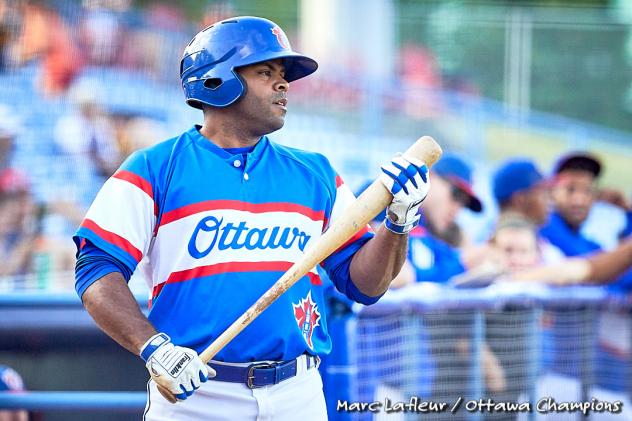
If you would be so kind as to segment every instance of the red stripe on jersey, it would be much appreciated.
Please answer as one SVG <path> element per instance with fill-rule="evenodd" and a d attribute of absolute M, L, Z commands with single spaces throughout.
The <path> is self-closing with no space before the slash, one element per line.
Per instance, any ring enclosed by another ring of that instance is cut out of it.
<path fill-rule="evenodd" d="M 275 261 L 270 262 L 229 262 L 203 266 L 171 273 L 166 282 L 158 286 L 154 287 L 154 297 L 159 293 L 163 285 L 167 283 L 174 283 L 187 281 L 192 279 L 226 273 L 251 272 L 264 272 L 266 271 L 285 272 L 292 267 L 293 262 Z M 319 277 L 314 278 L 314 274 L 308 273 L 307 275 L 313 285 L 321 285 L 322 283 Z"/>
<path fill-rule="evenodd" d="M 338 175 L 336 175 L 336 179 L 335 180 L 336 184 L 336 188 L 340 187 L 344 182 L 340 176 Z"/>
<path fill-rule="evenodd" d="M 419 225 L 409 232 L 409 236 L 412 237 L 423 237 L 427 235 L 427 231 L 426 228 L 420 225 Z"/>
<path fill-rule="evenodd" d="M 100 227 L 93 221 L 89 219 L 84 219 L 81 226 L 90 230 L 94 232 L 101 238 L 109 243 L 114 245 L 122 249 L 128 253 L 138 262 L 142 259 L 142 252 L 131 244 L 128 240 L 112 232 L 105 230 Z"/>
<path fill-rule="evenodd" d="M 315 221 L 322 221 L 324 218 L 324 211 L 317 211 L 305 206 L 292 203 L 282 202 L 274 202 L 257 204 L 235 200 L 211 200 L 192 204 L 164 213 L 159 225 L 162 226 L 191 215 L 210 210 L 226 209 L 244 211 L 255 213 L 278 212 L 292 212 L 301 214 Z"/>
<path fill-rule="evenodd" d="M 159 295 L 163 288 L 166 283 L 162 283 L 155 286 L 154 287 L 152 292 L 152 296 L 149 303 L 150 309 L 154 299 Z"/>
<path fill-rule="evenodd" d="M 307 275 L 312 285 L 318 285 L 316 286 L 322 285 L 322 282 L 320 276 L 317 274 L 312 272 L 308 272 Z"/>
<path fill-rule="evenodd" d="M 112 177 L 128 182 L 134 185 L 143 191 L 153 200 L 153 190 L 150 182 L 138 175 L 129 171 L 123 170 L 118 170 Z"/>

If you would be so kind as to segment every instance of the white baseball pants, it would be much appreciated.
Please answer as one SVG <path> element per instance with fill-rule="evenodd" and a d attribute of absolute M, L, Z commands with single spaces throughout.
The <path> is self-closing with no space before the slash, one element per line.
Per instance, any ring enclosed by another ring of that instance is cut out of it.
<path fill-rule="evenodd" d="M 307 369 L 305 356 L 298 357 L 297 375 L 276 385 L 253 389 L 248 388 L 245 384 L 209 380 L 184 401 L 171 405 L 158 391 L 155 382 L 150 380 L 147 387 L 148 399 L 143 418 L 144 421 L 294 421 L 327 421 L 326 407 L 322 387 L 322 380 L 316 367 Z M 236 364 L 244 367 L 250 364 Z"/>

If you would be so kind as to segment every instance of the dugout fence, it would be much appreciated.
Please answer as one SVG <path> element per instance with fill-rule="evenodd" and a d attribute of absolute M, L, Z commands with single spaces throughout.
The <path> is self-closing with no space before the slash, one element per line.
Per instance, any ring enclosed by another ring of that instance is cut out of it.
<path fill-rule="evenodd" d="M 375 305 L 360 309 L 357 321 L 356 356 L 351 361 L 355 375 L 352 399 L 361 402 L 380 402 L 381 411 L 348 413 L 348 419 L 383 419 L 390 404 L 388 419 L 477 420 L 527 420 L 632 419 L 628 401 L 630 393 L 630 299 L 622 295 L 613 294 L 602 288 L 586 287 L 552 288 L 514 284 L 495 285 L 479 289 L 455 289 L 422 283 L 406 289 L 390 293 Z M 603 412 L 592 411 L 588 419 L 580 411 L 565 410 L 565 403 L 587 402 Z M 605 407 L 619 401 L 623 409 L 613 413 Z M 418 403 L 416 410 L 407 405 L 397 411 L 396 402 Z M 428 413 L 419 406 L 424 402 Z M 456 412 L 449 411 L 456 405 Z"/>
<path fill-rule="evenodd" d="M 420 283 L 402 290 L 390 292 L 376 304 L 345 315 L 330 314 L 329 320 L 335 348 L 343 343 L 348 349 L 346 360 L 329 360 L 323 366 L 324 383 L 332 420 L 449 420 L 587 420 L 580 412 L 561 411 L 552 413 L 491 411 L 484 408 L 488 398 L 495 403 L 530 403 L 533 409 L 539 400 L 550 396 L 556 402 L 622 402 L 621 413 L 591 412 L 590 420 L 614 419 L 619 421 L 631 419 L 629 401 L 630 391 L 630 298 L 593 287 L 551 288 L 513 284 L 494 285 L 477 289 L 455 289 L 433 284 Z M 82 359 L 77 347 L 68 356 L 84 376 L 129 367 L 140 380 L 127 390 L 107 384 L 83 390 L 97 390 L 103 386 L 102 393 L 69 391 L 67 379 L 57 379 L 45 370 L 49 364 L 45 351 L 61 347 L 55 341 L 74 344 L 84 343 L 90 353 L 108 346 L 74 294 L 39 294 L 5 293 L 0 300 L 0 362 L 9 363 L 21 373 L 32 392 L 0 395 L 0 409 L 21 407 L 45 415 L 37 419 L 60 420 L 58 413 L 73 414 L 72 419 L 138 419 L 143 409 L 145 372 L 141 364 L 121 349 L 119 358 L 113 349 L 108 357 Z M 392 409 L 399 402 L 409 403 L 412 398 L 437 405 L 446 404 L 449 408 L 461 397 L 461 410 L 425 413 L 393 410 L 386 414 L 385 405 L 388 398 Z M 380 411 L 335 411 L 338 400 L 349 403 L 382 403 Z M 482 400 L 483 406 L 473 412 L 464 408 L 467 402 Z M 36 373 L 50 381 L 46 384 L 34 382 L 30 375 Z M 65 367 L 59 358 L 53 367 Z"/>

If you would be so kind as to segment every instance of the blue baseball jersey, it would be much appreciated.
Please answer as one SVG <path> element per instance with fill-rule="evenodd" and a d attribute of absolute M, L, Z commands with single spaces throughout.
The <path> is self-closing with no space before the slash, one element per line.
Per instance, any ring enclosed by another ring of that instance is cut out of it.
<path fill-rule="evenodd" d="M 624 228 L 619 235 L 619 238 L 623 239 L 627 237 L 632 235 L 632 211 L 627 211 L 626 214 L 626 224 Z"/>
<path fill-rule="evenodd" d="M 581 356 L 576 351 L 576 342 L 569 335 L 568 318 L 571 316 L 562 310 L 544 313 L 546 323 L 542 328 L 542 341 L 544 360 L 543 365 L 545 369 L 555 371 L 568 376 L 578 377 L 581 373 Z M 588 255 L 601 250 L 600 245 L 584 236 L 581 231 L 568 225 L 559 213 L 553 212 L 550 216 L 549 221 L 540 230 L 540 235 L 556 247 L 567 257 Z M 596 357 L 598 368 L 596 372 L 595 380 L 598 385 L 614 390 L 619 390 L 621 385 L 616 382 L 610 374 L 619 370 L 622 365 L 620 356 L 600 344 L 596 348 Z M 632 270 L 629 270 L 608 286 L 610 290 L 629 290 L 632 286 Z"/>
<path fill-rule="evenodd" d="M 580 231 L 570 227 L 558 213 L 553 212 L 550 217 L 548 223 L 540 229 L 540 234 L 557 247 L 567 256 L 571 257 L 591 254 L 602 250 L 599 244 L 583 236 Z M 608 287 L 613 290 L 622 290 L 629 291 L 632 287 L 632 269 L 629 269 L 612 282 Z"/>
<path fill-rule="evenodd" d="M 547 239 L 549 242 L 558 248 L 567 256 L 577 256 L 600 250 L 601 248 L 597 243 L 584 237 L 579 230 L 575 230 L 569 226 L 557 212 L 553 212 L 548 221 L 540 230 L 540 235 Z"/>
<path fill-rule="evenodd" d="M 410 232 L 409 239 L 409 244 L 408 257 L 416 270 L 416 282 L 429 282 L 444 283 L 454 276 L 463 273 L 465 269 L 458 250 L 447 243 L 430 234 L 426 228 L 420 225 Z"/>
<path fill-rule="evenodd" d="M 180 136 L 134 153 L 102 187 L 74 238 L 79 247 L 87 241 L 112 256 L 131 271 L 142 270 L 151 291 L 149 319 L 158 331 L 167 333 L 175 344 L 189 347 L 201 352 L 274 284 L 283 273 L 293 265 L 355 198 L 324 156 L 279 145 L 264 136 L 252 150 L 246 153 L 221 149 L 203 137 L 196 126 Z M 329 352 L 331 345 L 324 313 L 323 287 L 315 267 L 278 299 L 220 352 L 214 359 L 221 361 L 238 362 L 291 359 L 305 352 L 313 354 Z M 349 264 L 352 256 L 373 234 L 367 226 L 321 263 L 337 288 L 355 301 L 370 304 L 377 301 L 377 297 L 367 297 L 356 288 L 349 276 Z M 77 287 L 80 296 L 90 284 L 78 282 Z"/>

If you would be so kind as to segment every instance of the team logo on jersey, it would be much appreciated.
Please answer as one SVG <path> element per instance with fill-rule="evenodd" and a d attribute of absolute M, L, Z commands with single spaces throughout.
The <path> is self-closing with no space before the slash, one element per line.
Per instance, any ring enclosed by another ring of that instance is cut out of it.
<path fill-rule="evenodd" d="M 280 27 L 276 26 L 272 28 L 271 27 L 271 31 L 276 37 L 278 42 L 283 49 L 288 49 L 289 47 L 289 43 L 285 35 L 281 29 Z"/>
<path fill-rule="evenodd" d="M 193 258 L 200 259 L 206 256 L 216 247 L 219 251 L 230 249 L 235 250 L 244 249 L 248 250 L 263 249 L 275 249 L 279 248 L 288 249 L 295 247 L 303 252 L 311 236 L 296 227 L 287 227 L 275 226 L 262 228 L 249 226 L 243 221 L 237 223 L 231 222 L 224 223 L 224 218 L 219 219 L 213 216 L 207 216 L 199 221 L 193 232 L 188 244 L 188 251 Z"/>
<path fill-rule="evenodd" d="M 316 304 L 312 299 L 310 290 L 306 298 L 300 300 L 298 304 L 293 304 L 294 316 L 301 331 L 310 349 L 313 349 L 312 337 L 314 328 L 318 326 L 321 317 Z"/>

